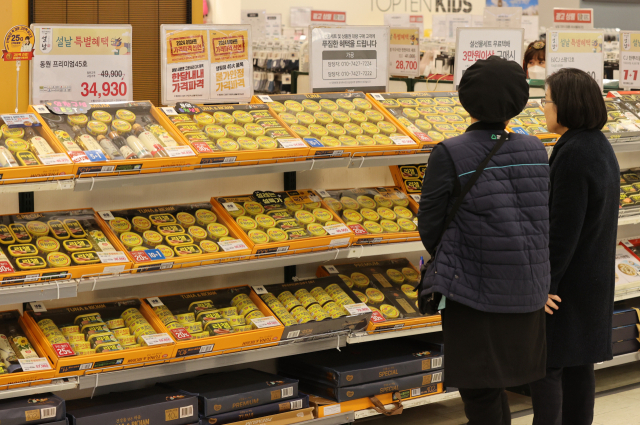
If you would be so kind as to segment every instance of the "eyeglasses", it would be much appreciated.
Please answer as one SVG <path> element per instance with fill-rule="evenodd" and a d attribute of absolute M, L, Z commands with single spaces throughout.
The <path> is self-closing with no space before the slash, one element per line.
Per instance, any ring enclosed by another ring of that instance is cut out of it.
<path fill-rule="evenodd" d="M 544 107 L 545 107 L 547 103 L 554 103 L 553 101 L 545 99 L 541 99 L 540 102 L 543 108 Z"/>

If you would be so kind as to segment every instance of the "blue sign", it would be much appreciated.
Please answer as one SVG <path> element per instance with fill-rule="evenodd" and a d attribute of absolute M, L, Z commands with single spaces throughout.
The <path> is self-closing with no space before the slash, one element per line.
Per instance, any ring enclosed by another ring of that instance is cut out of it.
<path fill-rule="evenodd" d="M 515 133 L 517 133 L 527 135 L 529 134 L 524 128 L 520 127 L 511 127 L 510 129 Z"/>
<path fill-rule="evenodd" d="M 161 260 L 167 259 L 166 258 L 159 249 L 149 249 L 144 251 L 149 257 L 152 261 Z"/>
<path fill-rule="evenodd" d="M 325 146 L 318 140 L 319 139 L 314 138 L 304 138 L 308 145 L 315 148 L 321 148 Z"/>
<path fill-rule="evenodd" d="M 107 159 L 103 153 L 103 152 L 96 150 L 88 150 L 90 151 L 85 151 L 85 153 L 90 160 L 90 161 L 95 162 L 107 161 Z"/>

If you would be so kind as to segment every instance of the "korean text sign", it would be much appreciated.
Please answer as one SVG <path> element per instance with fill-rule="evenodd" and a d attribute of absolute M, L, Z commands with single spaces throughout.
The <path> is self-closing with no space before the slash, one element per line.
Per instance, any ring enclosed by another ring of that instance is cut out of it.
<path fill-rule="evenodd" d="M 387 91 L 389 70 L 389 47 L 390 31 L 388 26 L 311 26 L 309 48 L 311 88 L 313 92 L 332 92 L 355 91 L 382 92 Z"/>
<path fill-rule="evenodd" d="M 162 58 L 162 103 L 169 105 L 182 101 L 210 103 L 248 102 L 253 94 L 253 64 L 249 59 L 251 55 L 251 27 L 247 25 L 161 25 Z"/>
<path fill-rule="evenodd" d="M 602 48 L 604 35 L 602 30 L 551 30 L 547 32 L 546 57 L 546 74 L 548 76 L 561 69 L 566 68 L 576 68 L 585 71 L 595 79 L 601 89 L 603 88 L 604 68 L 604 56 Z"/>
<path fill-rule="evenodd" d="M 420 40 L 418 28 L 390 28 L 390 44 L 389 48 L 390 64 L 390 74 L 394 76 L 398 76 L 419 77 L 420 48 L 419 45 Z"/>
<path fill-rule="evenodd" d="M 619 76 L 620 86 L 626 89 L 640 88 L 640 32 L 636 31 L 621 31 L 620 38 L 620 60 L 619 65 L 620 77 Z"/>
<path fill-rule="evenodd" d="M 559 29 L 592 29 L 594 25 L 593 22 L 593 9 L 576 9 L 554 8 L 554 28 Z"/>
<path fill-rule="evenodd" d="M 488 58 L 495 55 L 521 64 L 523 55 L 523 38 L 524 30 L 520 28 L 457 28 L 454 80 L 454 86 L 458 86 L 463 75 L 466 70 L 479 60 Z"/>
<path fill-rule="evenodd" d="M 132 73 L 132 32 L 131 25 L 52 25 L 32 24 L 35 37 L 35 49 L 33 62 L 30 67 L 30 104 L 41 104 L 48 100 L 62 100 L 96 102 L 129 101 L 133 100 Z"/>

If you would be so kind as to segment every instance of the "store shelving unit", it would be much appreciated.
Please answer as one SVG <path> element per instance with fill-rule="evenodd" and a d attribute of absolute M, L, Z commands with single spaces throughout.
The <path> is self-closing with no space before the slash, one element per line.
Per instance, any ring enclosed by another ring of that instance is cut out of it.
<path fill-rule="evenodd" d="M 308 421 L 298 423 L 295 425 L 340 425 L 354 422 L 355 418 L 354 412 L 346 412 L 322 418 L 319 418 Z"/>
<path fill-rule="evenodd" d="M 53 392 L 77 389 L 79 381 L 77 377 L 69 377 L 65 378 L 57 378 L 53 380 L 46 380 L 51 381 L 50 383 L 42 384 L 35 382 L 30 383 L 30 386 L 24 386 L 16 388 L 12 388 L 0 391 L 0 400 L 19 397 L 26 396 L 48 392 Z"/>
<path fill-rule="evenodd" d="M 402 402 L 404 409 L 412 408 L 429 404 L 431 404 L 459 398 L 461 396 L 457 390 L 452 392 L 449 392 L 408 400 Z M 375 409 L 366 409 L 355 412 L 355 420 L 381 415 Z M 390 408 L 394 405 L 385 405 L 386 408 Z"/>
<path fill-rule="evenodd" d="M 352 344 L 383 340 L 394 338 L 399 338 L 407 336 L 412 336 L 436 332 L 442 331 L 442 326 L 439 324 L 430 326 L 405 330 L 399 330 L 375 333 L 376 334 L 369 334 L 365 332 L 351 334 L 347 338 L 347 343 Z"/>
<path fill-rule="evenodd" d="M 635 362 L 640 361 L 640 352 L 632 352 L 634 353 L 622 354 L 624 355 L 615 356 L 612 360 L 601 363 L 596 364 L 595 367 L 596 370 L 601 369 L 617 366 L 621 365 Z"/>

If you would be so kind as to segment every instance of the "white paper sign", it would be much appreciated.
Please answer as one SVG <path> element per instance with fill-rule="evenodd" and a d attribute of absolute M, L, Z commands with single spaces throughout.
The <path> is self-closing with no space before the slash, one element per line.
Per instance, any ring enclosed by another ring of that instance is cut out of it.
<path fill-rule="evenodd" d="M 151 298 L 147 298 L 147 300 L 151 307 L 157 307 L 162 306 L 164 305 L 161 300 L 157 297 L 149 297 Z"/>
<path fill-rule="evenodd" d="M 240 210 L 234 202 L 225 202 L 227 203 L 222 203 L 223 207 L 229 212 L 232 212 Z"/>
<path fill-rule="evenodd" d="M 539 16 L 535 15 L 523 15 L 521 20 L 522 26 L 524 30 L 524 40 L 530 42 L 535 41 L 539 39 L 540 37 Z"/>
<path fill-rule="evenodd" d="M 158 333 L 160 334 L 148 335 L 141 335 L 148 347 L 149 346 L 168 344 L 172 344 L 173 342 L 172 338 L 168 334 L 164 333 Z"/>
<path fill-rule="evenodd" d="M 419 37 L 422 37 L 424 34 L 424 19 L 423 15 L 419 15 L 407 13 L 384 13 L 384 25 L 387 25 L 391 27 L 418 28 L 419 32 Z"/>
<path fill-rule="evenodd" d="M 362 314 L 369 313 L 372 311 L 371 310 L 366 304 L 362 303 L 358 303 L 358 304 L 345 305 L 344 307 L 350 314 L 351 315 L 357 315 Z"/>
<path fill-rule="evenodd" d="M 71 163 L 71 161 L 66 154 L 62 153 L 53 153 L 49 154 L 41 155 L 38 156 L 41 161 L 44 165 L 57 165 Z"/>
<path fill-rule="evenodd" d="M 417 144 L 410 137 L 406 136 L 390 136 L 390 137 L 396 145 L 410 145 Z"/>
<path fill-rule="evenodd" d="M 311 22 L 311 8 L 305 7 L 290 7 L 290 27 L 308 27 Z"/>
<path fill-rule="evenodd" d="M 635 89 L 640 88 L 640 31 L 621 31 L 620 36 L 620 57 L 619 66 L 620 76 L 619 78 L 620 86 L 626 89 Z"/>
<path fill-rule="evenodd" d="M 111 212 L 109 211 L 99 211 L 98 213 L 101 217 L 101 218 L 105 220 L 105 221 L 114 220 L 115 218 Z"/>
<path fill-rule="evenodd" d="M 267 25 L 266 18 L 266 10 L 262 9 L 243 9 L 241 12 L 241 25 L 250 25 L 254 34 L 256 34 L 256 38 L 261 38 L 267 35 L 266 32 Z"/>
<path fill-rule="evenodd" d="M 98 102 L 133 101 L 132 72 L 132 25 L 97 25 L 31 24 L 35 37 L 35 48 L 33 61 L 30 65 L 30 104 L 40 104 L 47 100 L 60 100 Z"/>
<path fill-rule="evenodd" d="M 283 148 L 302 148 L 306 147 L 306 145 L 301 139 L 293 138 L 278 138 L 277 140 Z"/>
<path fill-rule="evenodd" d="M 603 86 L 604 70 L 604 54 L 602 48 L 604 36 L 603 30 L 551 30 L 547 32 L 546 55 L 546 75 L 548 76 L 561 69 L 566 68 L 575 68 L 580 69 L 591 75 L 598 84 L 602 90 Z"/>
<path fill-rule="evenodd" d="M 234 239 L 236 240 L 220 241 L 219 240 L 218 244 L 225 252 L 229 252 L 247 249 L 249 248 L 246 245 L 243 241 L 239 239 Z"/>
<path fill-rule="evenodd" d="M 28 359 L 18 359 L 19 362 L 22 368 L 23 372 L 31 372 L 47 370 L 51 370 L 51 367 L 48 362 L 45 358 L 30 358 Z"/>
<path fill-rule="evenodd" d="M 313 92 L 341 92 L 347 90 L 374 92 L 388 92 L 389 58 L 389 26 L 312 26 L 310 37 L 310 83 Z"/>
<path fill-rule="evenodd" d="M 496 28 L 521 28 L 522 11 L 522 7 L 485 7 L 483 18 L 483 27 Z"/>
<path fill-rule="evenodd" d="M 478 60 L 487 58 L 494 55 L 519 63 L 522 63 L 523 51 L 523 34 L 524 30 L 520 28 L 516 29 L 508 28 L 495 29 L 491 28 L 458 28 L 458 34 L 456 43 L 454 81 L 454 86 L 457 88 L 464 72 Z"/>
<path fill-rule="evenodd" d="M 31 302 L 30 305 L 34 312 L 45 312 L 47 311 L 46 308 L 43 303 L 39 302 Z"/>
<path fill-rule="evenodd" d="M 455 14 L 446 14 L 445 42 L 452 42 L 456 41 L 457 33 L 457 28 L 467 28 L 472 27 L 472 20 L 471 16 L 467 15 Z"/>
<path fill-rule="evenodd" d="M 325 232 L 326 230 L 329 235 L 335 236 L 333 235 L 342 235 L 351 233 L 351 231 L 346 225 L 342 224 L 335 224 L 328 226 L 324 226 Z"/>
<path fill-rule="evenodd" d="M 126 255 L 120 251 L 115 252 L 97 252 L 97 254 L 100 259 L 102 263 L 122 263 L 128 261 Z"/>
<path fill-rule="evenodd" d="M 432 14 L 432 33 L 431 37 L 435 39 L 443 39 L 447 37 L 447 22 L 446 15 L 438 14 Z"/>
<path fill-rule="evenodd" d="M 395 27 L 390 29 L 390 44 L 389 48 L 390 66 L 390 74 L 394 76 L 399 76 L 418 77 L 420 73 L 419 69 L 420 55 L 420 37 L 418 28 L 403 28 Z"/>
<path fill-rule="evenodd" d="M 165 147 L 165 150 L 169 156 L 170 157 L 182 157 L 195 156 L 195 154 L 189 146 L 176 146 L 174 147 Z"/>
<path fill-rule="evenodd" d="M 268 293 L 268 292 L 264 286 L 254 286 L 253 288 L 256 293 L 256 294 L 261 295 Z"/>
<path fill-rule="evenodd" d="M 259 329 L 280 326 L 280 323 L 272 316 L 267 316 L 269 317 L 264 317 L 253 319 L 251 320 L 254 325 Z"/>
<path fill-rule="evenodd" d="M 415 202 L 420 203 L 421 197 L 421 195 L 415 194 L 411 194 L 410 196 L 412 197 Z"/>
<path fill-rule="evenodd" d="M 271 14 L 266 14 L 266 35 L 269 37 L 280 37 L 282 34 L 282 15 L 279 13 L 275 13 Z"/>

